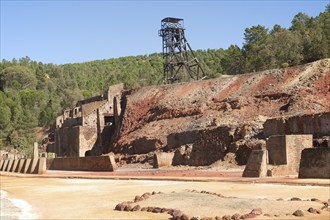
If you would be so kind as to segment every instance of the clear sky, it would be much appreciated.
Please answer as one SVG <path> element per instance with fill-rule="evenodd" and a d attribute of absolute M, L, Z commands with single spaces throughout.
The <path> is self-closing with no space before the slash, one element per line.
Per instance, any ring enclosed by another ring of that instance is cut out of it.
<path fill-rule="evenodd" d="M 301 1 L 297 0 L 263 1 L 173 1 L 93 1 L 67 1 L 59 0 L 31 1 L 1 0 L 1 43 L 0 47 L 1 59 L 10 60 L 28 56 L 33 60 L 49 63 L 62 64 L 106 59 L 132 55 L 143 55 L 161 51 L 161 38 L 157 36 L 160 28 L 160 20 L 166 17 L 176 17 L 183 18 L 186 30 L 186 36 L 193 49 L 211 49 L 226 48 L 232 44 L 242 46 L 245 28 L 260 24 L 270 29 L 276 24 L 286 28 L 290 27 L 292 18 L 300 11 L 314 17 L 324 10 L 329 1 L 315 0 Z"/>

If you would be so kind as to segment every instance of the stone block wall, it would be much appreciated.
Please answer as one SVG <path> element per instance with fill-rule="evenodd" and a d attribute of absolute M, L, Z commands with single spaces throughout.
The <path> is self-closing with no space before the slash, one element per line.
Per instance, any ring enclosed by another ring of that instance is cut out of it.
<path fill-rule="evenodd" d="M 219 127 L 213 129 L 201 130 L 199 135 L 199 139 L 193 143 L 191 152 L 189 156 L 189 160 L 187 161 L 188 165 L 197 166 L 206 166 L 211 164 L 215 162 L 220 159 L 223 159 L 227 152 L 227 148 L 232 141 L 232 138 L 230 134 L 230 128 L 225 126 Z"/>
<path fill-rule="evenodd" d="M 107 99 L 108 97 L 108 102 L 113 103 L 114 99 L 116 98 L 117 101 L 116 106 L 119 116 L 121 112 L 121 107 L 120 102 L 121 98 L 121 94 L 124 89 L 124 84 L 122 83 L 114 85 L 113 85 L 109 87 L 108 92 Z"/>
<path fill-rule="evenodd" d="M 154 168 L 158 168 L 166 166 L 171 166 L 173 161 L 174 153 L 172 152 L 167 153 L 165 152 L 161 152 L 154 154 L 153 166 Z"/>
<path fill-rule="evenodd" d="M 267 175 L 267 150 L 253 150 L 251 153 L 245 168 L 242 176 L 245 177 L 266 177 Z"/>
<path fill-rule="evenodd" d="M 315 137 L 326 136 L 330 134 L 330 111 L 325 113 L 315 114 L 309 115 L 295 116 L 287 118 L 276 118 L 267 120 L 264 124 L 264 134 L 266 138 L 272 135 L 298 134 L 311 134 Z"/>
<path fill-rule="evenodd" d="M 82 106 L 82 114 L 83 116 L 82 121 L 82 125 L 84 126 L 95 127 L 97 123 L 97 109 L 99 109 L 100 114 L 101 112 L 100 119 L 100 123 L 103 127 L 104 123 L 104 118 L 102 117 L 102 113 L 105 112 L 111 112 L 112 114 L 112 103 L 110 103 L 106 100 L 102 101 L 93 103 L 89 103 Z"/>
<path fill-rule="evenodd" d="M 313 146 L 313 136 L 311 135 L 286 135 L 286 141 L 288 160 L 288 165 L 294 168 L 294 169 L 297 173 L 299 169 L 299 165 L 301 158 L 301 153 L 303 149 L 308 148 L 312 148 Z"/>
<path fill-rule="evenodd" d="M 312 139 L 312 135 L 276 135 L 274 136 L 270 136 L 266 143 L 266 147 L 268 151 L 268 156 L 266 156 L 266 161 L 267 176 L 278 176 L 297 175 L 299 170 L 299 164 L 301 160 L 302 151 L 312 149 L 313 144 Z M 266 154 L 262 154 L 263 150 L 254 150 L 251 154 L 243 174 L 243 177 L 261 177 L 265 175 L 264 167 L 265 163 L 263 157 Z"/>
<path fill-rule="evenodd" d="M 276 165 L 285 165 L 288 163 L 288 159 L 287 150 L 288 152 L 286 141 L 286 137 L 281 135 L 277 135 L 279 136 L 272 136 L 268 139 L 266 143 L 267 149 L 269 153 L 269 164 Z"/>
<path fill-rule="evenodd" d="M 133 141 L 131 146 L 125 146 L 127 150 L 126 152 L 129 154 L 144 154 L 158 149 L 162 147 L 162 144 L 160 140 L 156 139 L 149 139 L 145 137 L 143 137 Z"/>
<path fill-rule="evenodd" d="M 77 126 L 75 127 L 63 127 L 55 131 L 55 149 L 53 149 L 58 157 L 63 157 L 65 156 L 70 157 L 74 157 L 85 156 L 85 151 L 91 150 L 97 139 L 97 131 L 96 127 L 89 127 Z"/>
<path fill-rule="evenodd" d="M 189 130 L 187 131 L 170 134 L 167 137 L 167 148 L 170 149 L 177 148 L 183 145 L 189 144 L 193 144 L 196 140 L 200 139 L 201 135 L 202 132 L 199 130 Z"/>
<path fill-rule="evenodd" d="M 61 116 L 57 117 L 56 122 L 55 141 L 55 145 L 54 149 L 49 148 L 47 152 L 54 152 L 60 157 L 83 157 L 87 151 L 89 152 L 95 146 L 102 148 L 101 151 L 103 152 L 103 148 L 107 149 L 107 145 L 110 141 L 111 133 L 106 135 L 106 140 L 103 141 L 101 137 L 103 132 L 109 131 L 109 127 L 114 126 L 118 123 L 118 116 L 121 112 L 120 105 L 121 96 L 124 86 L 123 84 L 118 84 L 109 87 L 107 93 L 84 100 L 78 101 L 75 108 L 65 110 Z M 98 152 L 94 154 L 100 155 Z"/>
<path fill-rule="evenodd" d="M 302 152 L 300 164 L 299 169 L 299 178 L 321 178 L 330 179 L 330 148 L 328 147 L 326 148 L 314 148 L 304 149 Z"/>
<path fill-rule="evenodd" d="M 296 174 L 298 173 L 301 154 L 302 150 L 306 148 L 310 148 L 313 146 L 312 139 L 312 135 L 277 135 L 269 137 L 266 144 L 268 152 L 269 158 L 269 164 L 274 166 L 270 166 L 269 170 L 271 175 Z M 286 165 L 284 166 L 277 166 L 279 165 Z"/>
<path fill-rule="evenodd" d="M 56 158 L 51 159 L 50 163 L 48 163 L 49 169 L 50 170 L 60 170 L 81 171 L 113 171 L 117 169 L 117 167 L 113 155 L 108 155 L 110 156 L 101 156 L 79 157 Z"/>
<path fill-rule="evenodd" d="M 92 149 L 97 140 L 97 129 L 92 127 L 85 127 L 79 126 L 79 142 L 78 149 L 79 154 L 78 155 L 79 157 L 83 157 L 85 156 L 85 152 Z"/>
<path fill-rule="evenodd" d="M 81 117 L 77 118 L 68 118 L 63 122 L 61 126 L 64 127 L 70 127 L 82 125 L 83 122 Z"/>

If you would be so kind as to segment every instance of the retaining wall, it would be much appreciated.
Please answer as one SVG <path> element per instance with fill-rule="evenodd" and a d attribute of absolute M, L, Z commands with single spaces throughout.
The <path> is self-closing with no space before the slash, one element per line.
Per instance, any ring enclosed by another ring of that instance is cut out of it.
<path fill-rule="evenodd" d="M 308 149 L 304 149 L 302 152 L 300 164 L 299 169 L 299 178 L 321 178 L 330 179 L 330 148 L 310 148 Z"/>
<path fill-rule="evenodd" d="M 264 124 L 264 134 L 266 138 L 272 135 L 298 134 L 311 134 L 315 137 L 327 136 L 330 135 L 330 111 L 325 113 L 315 114 L 309 115 L 295 116 L 287 118 L 275 118 L 267 120 Z"/>
<path fill-rule="evenodd" d="M 117 169 L 117 167 L 113 156 L 111 155 L 109 156 L 101 156 L 79 157 L 56 158 L 49 160 L 48 165 L 49 170 L 58 170 L 79 171 L 113 171 Z"/>
<path fill-rule="evenodd" d="M 26 174 L 42 174 L 46 173 L 46 158 L 40 158 L 38 159 L 29 159 L 9 160 L 0 160 L 0 171 L 5 172 L 28 173 Z"/>

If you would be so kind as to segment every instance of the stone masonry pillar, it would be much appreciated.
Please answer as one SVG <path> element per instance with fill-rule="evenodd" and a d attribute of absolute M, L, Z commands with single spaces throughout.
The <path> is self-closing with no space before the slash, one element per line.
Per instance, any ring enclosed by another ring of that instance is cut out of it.
<path fill-rule="evenodd" d="M 38 150 L 38 143 L 36 142 L 34 142 L 33 155 L 33 159 L 38 159 L 39 155 Z"/>

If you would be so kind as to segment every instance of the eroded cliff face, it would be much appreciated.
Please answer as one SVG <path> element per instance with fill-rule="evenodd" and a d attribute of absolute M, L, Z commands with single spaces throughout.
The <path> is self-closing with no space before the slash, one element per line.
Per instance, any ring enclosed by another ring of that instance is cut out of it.
<path fill-rule="evenodd" d="M 190 165 L 208 165 L 219 159 L 223 159 L 227 152 L 236 153 L 237 161 L 244 163 L 249 150 L 260 143 L 263 138 L 263 123 L 269 118 L 330 112 L 330 59 L 324 59 L 306 65 L 283 69 L 278 69 L 232 76 L 223 76 L 213 79 L 180 84 L 144 87 L 130 92 L 124 96 L 123 111 L 121 126 L 117 132 L 118 136 L 113 145 L 111 151 L 123 154 L 144 154 L 156 151 L 172 151 L 186 145 L 192 145 L 189 158 L 182 163 Z M 243 149 L 247 148 L 247 154 Z"/>

